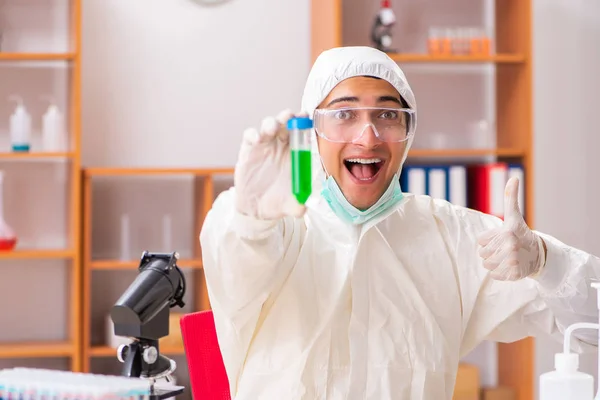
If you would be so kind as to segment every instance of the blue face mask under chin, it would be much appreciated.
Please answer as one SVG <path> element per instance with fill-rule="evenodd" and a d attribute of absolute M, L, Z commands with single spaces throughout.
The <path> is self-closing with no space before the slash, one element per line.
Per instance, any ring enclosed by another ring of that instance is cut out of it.
<path fill-rule="evenodd" d="M 364 211 L 359 210 L 349 203 L 343 194 L 337 183 L 331 175 L 325 180 L 321 194 L 335 214 L 341 219 L 352 224 L 361 224 L 366 222 L 388 210 L 402 200 L 403 196 L 400 185 L 398 173 L 393 178 L 388 188 L 376 203 L 368 209 Z"/>

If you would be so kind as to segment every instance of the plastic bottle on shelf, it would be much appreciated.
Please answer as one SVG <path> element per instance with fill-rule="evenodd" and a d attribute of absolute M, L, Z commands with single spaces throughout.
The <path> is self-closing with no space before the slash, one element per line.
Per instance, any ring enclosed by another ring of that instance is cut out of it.
<path fill-rule="evenodd" d="M 4 171 L 0 171 L 0 251 L 10 251 L 14 249 L 16 245 L 17 241 L 17 237 L 13 229 L 9 226 L 5 220 L 4 215 L 4 207 L 3 203 L 4 197 L 4 193 L 3 189 L 4 185 Z"/>
<path fill-rule="evenodd" d="M 67 150 L 67 136 L 64 122 L 64 118 L 55 102 L 51 99 L 47 110 L 42 119 L 42 143 L 43 151 L 48 152 L 63 152 Z"/>
<path fill-rule="evenodd" d="M 31 128 L 31 117 L 24 105 L 23 100 L 17 96 L 12 96 L 8 99 L 17 102 L 17 106 L 10 118 L 10 130 L 12 151 L 17 152 L 29 152 L 30 148 Z"/>

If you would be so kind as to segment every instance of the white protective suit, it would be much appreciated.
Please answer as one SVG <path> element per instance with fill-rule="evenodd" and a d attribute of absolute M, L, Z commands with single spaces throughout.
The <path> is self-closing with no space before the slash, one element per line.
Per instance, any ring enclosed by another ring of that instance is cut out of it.
<path fill-rule="evenodd" d="M 493 280 L 479 257 L 476 237 L 483 231 L 502 225 L 501 219 L 426 196 L 406 195 L 399 205 L 363 225 L 348 225 L 337 218 L 319 193 L 324 173 L 317 153 L 313 165 L 315 172 L 313 195 L 302 218 L 286 217 L 271 222 L 240 214 L 235 207 L 235 187 L 219 195 L 207 217 L 200 236 L 205 273 L 220 344 L 234 400 L 356 399 L 451 400 L 459 359 L 485 340 L 508 342 L 543 333 L 561 337 L 562 330 L 571 323 L 583 321 L 597 322 L 596 296 L 589 283 L 600 274 L 600 260 L 541 233 L 547 247 L 546 264 L 541 275 L 512 282 Z M 352 76 L 367 75 L 384 78 L 396 88 L 412 108 L 416 107 L 413 94 L 396 62 L 368 47 L 327 50 L 316 62 L 307 81 L 302 107 L 309 115 L 339 82 Z M 596 344 L 596 333 L 583 331 L 573 343 L 576 350 Z"/>

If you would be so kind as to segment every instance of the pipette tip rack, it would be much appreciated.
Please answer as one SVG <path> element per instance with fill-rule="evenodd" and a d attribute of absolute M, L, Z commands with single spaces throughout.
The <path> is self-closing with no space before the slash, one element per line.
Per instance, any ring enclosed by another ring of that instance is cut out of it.
<path fill-rule="evenodd" d="M 27 368 L 0 369 L 0 400 L 152 400 L 163 400 L 183 393 L 184 388 L 180 386 L 160 386 L 147 379 L 84 373 L 43 369 Z"/>

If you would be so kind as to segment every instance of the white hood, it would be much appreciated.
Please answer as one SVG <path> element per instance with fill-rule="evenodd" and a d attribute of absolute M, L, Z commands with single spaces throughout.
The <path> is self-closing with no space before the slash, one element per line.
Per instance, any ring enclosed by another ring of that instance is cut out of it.
<path fill-rule="evenodd" d="M 399 92 L 410 108 L 416 111 L 416 102 L 414 94 L 403 72 L 396 62 L 383 52 L 371 47 L 341 47 L 324 51 L 316 60 L 308 76 L 303 95 L 301 109 L 312 118 L 314 111 L 329 94 L 336 85 L 348 78 L 359 76 L 372 76 L 380 78 L 388 82 Z M 325 174 L 318 151 L 316 135 L 313 129 L 312 142 L 313 196 L 320 196 L 321 186 L 325 178 Z M 414 134 L 408 141 L 403 159 L 400 168 L 401 169 L 413 140 Z"/>

